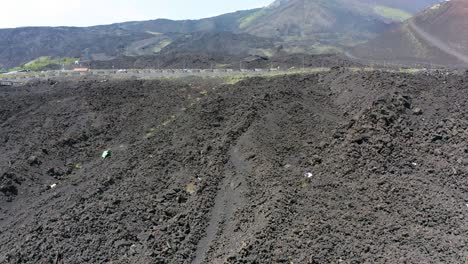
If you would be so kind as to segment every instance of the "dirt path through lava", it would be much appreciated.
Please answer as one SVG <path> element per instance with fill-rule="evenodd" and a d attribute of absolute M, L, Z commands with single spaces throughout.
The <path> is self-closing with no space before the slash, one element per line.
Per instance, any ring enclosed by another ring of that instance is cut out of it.
<path fill-rule="evenodd" d="M 229 158 L 227 168 L 224 173 L 224 177 L 215 200 L 215 204 L 212 210 L 205 237 L 201 239 L 197 247 L 196 256 L 192 264 L 206 263 L 207 254 L 213 246 L 213 242 L 217 239 L 223 238 L 228 240 L 223 245 L 223 249 L 216 249 L 226 252 L 238 247 L 239 241 L 237 237 L 232 235 L 235 231 L 231 218 L 234 217 L 235 213 L 240 207 L 245 206 L 246 200 L 244 196 L 246 191 L 246 182 L 245 177 L 248 177 L 251 169 L 251 165 L 243 156 L 241 152 L 242 144 L 247 143 L 245 135 L 240 137 L 237 145 L 232 148 L 229 153 Z"/>

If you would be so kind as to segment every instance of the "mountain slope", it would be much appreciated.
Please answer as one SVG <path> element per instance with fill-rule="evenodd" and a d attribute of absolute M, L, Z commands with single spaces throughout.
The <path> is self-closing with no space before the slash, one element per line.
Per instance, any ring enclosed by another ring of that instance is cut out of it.
<path fill-rule="evenodd" d="M 286 46 L 297 46 L 298 40 L 307 40 L 302 46 L 310 49 L 311 43 L 316 43 L 314 49 L 320 52 L 320 47 L 334 46 L 340 48 L 353 45 L 367 40 L 386 30 L 393 24 L 409 18 L 415 10 L 419 11 L 438 0 L 420 0 L 409 3 L 401 1 L 376 0 L 278 0 L 269 6 L 254 13 L 241 23 L 241 28 L 246 32 L 259 36 L 280 37 L 286 42 Z"/>
<path fill-rule="evenodd" d="M 246 10 L 229 13 L 218 16 L 196 20 L 177 20 L 179 21 L 164 19 L 159 19 L 147 21 L 133 22 L 128 22 L 111 25 L 112 26 L 132 31 L 141 32 L 175 33 L 190 33 L 203 31 L 212 32 L 220 32 L 227 31 L 236 32 L 239 28 L 239 21 L 261 9 L 253 9 L 251 10 Z"/>
<path fill-rule="evenodd" d="M 389 31 L 363 45 L 358 46 L 351 51 L 352 55 L 359 58 L 372 60 L 402 63 L 418 63 L 446 65 L 468 65 L 468 21 L 466 18 L 468 15 L 468 1 L 462 0 L 453 0 L 432 7 L 417 15 L 400 26 Z"/>
<path fill-rule="evenodd" d="M 201 53 L 206 52 L 211 54 L 232 55 L 250 54 L 267 53 L 261 55 L 273 55 L 274 43 L 272 39 L 253 36 L 245 33 L 236 34 L 229 32 L 219 32 L 215 33 L 205 32 L 188 34 L 187 34 L 175 40 L 169 45 L 162 49 L 161 53 L 171 53 L 190 52 Z"/>

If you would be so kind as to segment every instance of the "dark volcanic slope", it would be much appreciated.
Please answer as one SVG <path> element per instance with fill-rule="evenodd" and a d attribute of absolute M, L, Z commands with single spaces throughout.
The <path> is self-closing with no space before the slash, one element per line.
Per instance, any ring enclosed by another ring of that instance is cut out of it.
<path fill-rule="evenodd" d="M 138 40 L 152 38 L 151 34 L 143 32 L 133 32 L 122 29 L 116 29 L 112 30 L 97 27 L 95 28 L 29 28 L 7 29 L 0 29 L 0 67 L 11 68 L 30 61 L 42 56 L 47 56 L 75 58 L 84 57 L 86 49 L 89 49 L 89 54 L 94 58 L 106 58 L 115 56 L 124 53 L 125 47 Z"/>
<path fill-rule="evenodd" d="M 256 11 L 256 9 L 226 14 L 220 16 L 198 20 L 188 20 L 174 21 L 165 19 L 137 22 L 130 22 L 108 25 L 82 28 L 66 27 L 49 27 L 6 29 L 0 29 L 0 68 L 4 67 L 9 68 L 25 63 L 42 56 L 65 57 L 81 57 L 86 60 L 86 52 L 93 60 L 101 60 L 120 55 L 128 54 L 133 55 L 153 54 L 154 48 L 160 46 L 162 41 L 175 38 L 182 34 L 203 31 L 213 32 L 234 31 L 238 30 L 239 20 Z"/>
<path fill-rule="evenodd" d="M 202 52 L 221 55 L 227 57 L 231 55 L 247 55 L 250 53 L 260 52 L 262 50 L 274 50 L 274 43 L 272 39 L 258 37 L 243 33 L 241 34 L 236 34 L 228 32 L 209 33 L 205 32 L 201 32 L 199 33 L 185 34 L 185 35 L 175 40 L 160 52 L 164 54 L 171 53 L 175 54 L 180 53 L 200 53 Z"/>
<path fill-rule="evenodd" d="M 429 7 L 435 4 L 442 2 L 444 0 L 409 0 L 411 1 L 405 0 L 362 0 L 362 2 L 364 2 L 377 5 L 381 5 L 402 10 L 409 12 L 413 14 L 416 14 Z"/>
<path fill-rule="evenodd" d="M 240 24 L 244 31 L 256 35 L 268 37 L 274 36 L 283 38 L 286 46 L 301 46 L 305 48 L 314 44 L 324 46 L 350 46 L 369 39 L 389 28 L 390 24 L 401 21 L 415 12 L 421 11 L 432 4 L 441 1 L 433 0 L 406 1 L 367 0 L 278 0 L 272 4 L 252 14 Z M 305 39 L 309 40 L 305 44 L 300 41 Z M 317 51 L 321 49 L 316 46 Z"/>
<path fill-rule="evenodd" d="M 435 6 L 425 11 L 396 28 L 383 34 L 379 37 L 353 49 L 352 55 L 359 58 L 372 60 L 405 63 L 429 63 L 453 66 L 468 66 L 468 18 L 468 1 L 464 0 L 454 0 Z"/>
<path fill-rule="evenodd" d="M 468 77 L 444 73 L 413 75 L 375 72 L 359 73 L 333 71 L 314 75 L 248 79 L 231 86 L 221 86 L 201 80 L 171 81 L 88 81 L 35 83 L 25 87 L 0 89 L 0 263 L 361 263 L 467 263 L 468 204 Z M 113 155 L 104 161 L 100 154 L 108 148 Z"/>

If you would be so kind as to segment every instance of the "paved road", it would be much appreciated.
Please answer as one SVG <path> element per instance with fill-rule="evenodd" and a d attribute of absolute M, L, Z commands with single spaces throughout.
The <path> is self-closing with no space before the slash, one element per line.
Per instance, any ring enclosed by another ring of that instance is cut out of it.
<path fill-rule="evenodd" d="M 441 50 L 446 53 L 457 58 L 467 64 L 468 64 L 468 56 L 454 49 L 448 45 L 448 44 L 441 40 L 428 33 L 421 28 L 415 24 L 413 20 L 409 20 L 409 24 L 412 30 L 425 40 Z"/>

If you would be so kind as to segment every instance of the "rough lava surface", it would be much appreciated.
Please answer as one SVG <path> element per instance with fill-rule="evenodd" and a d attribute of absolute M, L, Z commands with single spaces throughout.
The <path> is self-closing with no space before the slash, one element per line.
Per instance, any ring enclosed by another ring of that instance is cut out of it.
<path fill-rule="evenodd" d="M 338 68 L 323 73 L 246 79 L 230 86 L 201 79 L 146 81 L 136 80 L 118 81 L 94 80 L 34 82 L 24 86 L 0 89 L 0 263 L 468 263 L 468 227 L 468 75 L 442 72 L 413 74 L 381 72 L 354 72 Z M 101 153 L 110 150 L 111 157 L 102 160 Z"/>

